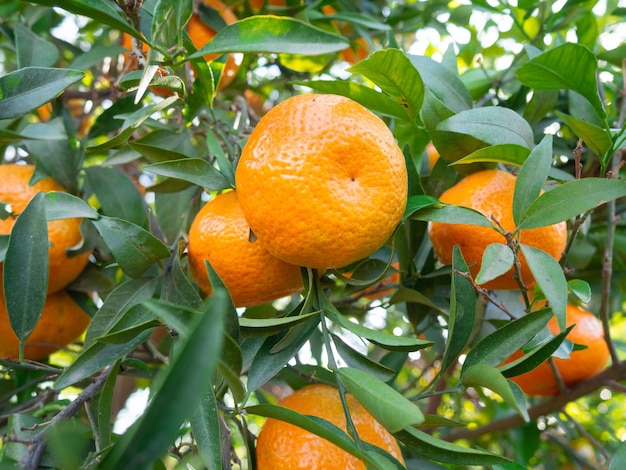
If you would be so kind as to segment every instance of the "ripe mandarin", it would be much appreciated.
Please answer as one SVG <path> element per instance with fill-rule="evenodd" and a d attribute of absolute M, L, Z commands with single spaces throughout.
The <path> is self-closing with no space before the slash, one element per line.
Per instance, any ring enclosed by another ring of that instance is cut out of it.
<path fill-rule="evenodd" d="M 602 325 L 596 316 L 583 308 L 568 303 L 566 313 L 566 326 L 575 325 L 567 337 L 572 343 L 586 345 L 587 348 L 571 352 L 569 359 L 554 358 L 554 363 L 562 378 L 565 385 L 569 387 L 596 375 L 606 367 L 609 357 L 609 352 L 604 337 Z M 551 396 L 559 393 L 558 381 L 550 365 L 547 361 L 531 371 L 511 378 L 528 396 Z M 561 332 L 554 316 L 548 323 L 548 328 L 554 334 Z M 507 363 L 523 356 L 522 351 L 517 351 L 503 363 Z"/>
<path fill-rule="evenodd" d="M 219 195 L 205 204 L 195 217 L 190 229 L 188 251 L 191 273 L 203 292 L 210 296 L 212 292 L 204 261 L 208 260 L 212 267 L 220 277 L 231 294 L 234 304 L 238 307 L 258 305 L 284 296 L 299 292 L 303 289 L 300 270 L 298 266 L 288 264 L 272 256 L 258 241 L 250 242 L 249 237 L 250 230 L 239 205 L 236 191 L 229 191 Z"/>
<path fill-rule="evenodd" d="M 404 157 L 392 134 L 383 121 L 361 105 L 348 98 L 334 95 L 306 94 L 294 96 L 277 105 L 261 118 L 243 149 L 236 173 L 236 182 L 240 203 L 246 219 L 258 239 L 269 252 L 288 263 L 317 269 L 338 268 L 369 256 L 386 242 L 401 220 L 407 199 L 408 183 Z"/>
<path fill-rule="evenodd" d="M 282 421 L 270 418 L 264 424 L 256 441 L 257 470 L 279 470 L 283 469 L 298 470 L 357 470 L 366 468 L 363 462 L 326 440 L 300 428 Z M 326 385 L 309 385 L 278 401 L 278 405 L 294 410 L 300 413 L 325 419 L 346 431 L 346 420 L 339 394 L 336 388 Z M 347 400 L 351 416 L 360 439 L 384 449 L 401 462 L 404 462 L 397 442 L 394 437 L 365 410 L 352 396 L 348 395 Z"/>
<path fill-rule="evenodd" d="M 81 253 L 74 256 L 68 256 L 67 250 L 80 244 L 83 239 L 80 229 L 81 218 L 56 220 L 48 222 L 49 256 L 49 266 L 48 293 L 56 292 L 64 288 L 78 277 L 88 262 L 89 252 Z M 17 217 L 26 207 L 30 201 L 38 192 L 65 191 L 65 189 L 58 184 L 51 178 L 44 178 L 33 185 L 29 184 L 35 168 L 31 165 L 6 164 L 0 166 L 0 202 L 9 203 L 13 215 L 4 220 L 0 219 L 0 235 L 10 234 Z"/>
<path fill-rule="evenodd" d="M 515 229 L 512 212 L 512 205 L 516 176 L 500 170 L 483 170 L 468 176 L 442 194 L 439 199 L 445 203 L 473 208 L 492 220 L 496 220 L 504 230 L 511 231 Z M 495 243 L 507 244 L 505 237 L 492 228 L 463 224 L 433 222 L 429 226 L 429 234 L 436 256 L 445 264 L 451 264 L 453 247 L 458 244 L 465 260 L 470 266 L 470 273 L 475 277 L 479 272 L 484 251 L 488 245 Z M 567 238 L 567 230 L 565 222 L 540 228 L 520 230 L 520 243 L 539 248 L 558 260 L 565 249 Z M 512 270 L 482 285 L 488 289 L 518 289 Z M 521 273 L 525 286 L 534 286 L 535 280 L 524 257 L 520 251 Z"/>

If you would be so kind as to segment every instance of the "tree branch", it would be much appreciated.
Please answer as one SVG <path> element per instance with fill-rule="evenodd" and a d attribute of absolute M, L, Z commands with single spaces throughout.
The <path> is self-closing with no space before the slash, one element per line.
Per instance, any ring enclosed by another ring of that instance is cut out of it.
<path fill-rule="evenodd" d="M 546 400 L 528 409 L 528 413 L 531 420 L 535 420 L 539 417 L 558 411 L 568 403 L 591 393 L 604 386 L 611 387 L 610 383 L 626 378 L 626 361 L 614 365 L 597 375 L 566 390 L 561 394 Z M 486 434 L 500 432 L 515 427 L 523 425 L 524 421 L 520 415 L 515 414 L 492 422 L 484 426 L 473 429 L 464 429 L 456 431 L 442 437 L 442 439 L 449 441 L 454 441 L 460 439 L 474 440 Z"/>

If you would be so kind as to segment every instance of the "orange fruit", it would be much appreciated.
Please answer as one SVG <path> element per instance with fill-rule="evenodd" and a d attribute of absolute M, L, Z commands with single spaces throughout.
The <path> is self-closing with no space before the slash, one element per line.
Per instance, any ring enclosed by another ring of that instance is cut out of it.
<path fill-rule="evenodd" d="M 516 176 L 500 170 L 483 170 L 468 176 L 442 194 L 439 199 L 445 203 L 473 208 L 491 220 L 495 220 L 507 231 L 511 232 L 516 228 L 513 220 L 512 205 Z M 494 243 L 507 244 L 505 237 L 492 228 L 469 225 L 432 222 L 429 226 L 429 233 L 436 256 L 445 264 L 450 264 L 452 260 L 452 253 L 454 245 L 459 245 L 473 277 L 479 272 L 483 253 L 487 246 Z M 541 249 L 556 259 L 560 258 L 566 246 L 567 236 L 566 224 L 564 222 L 550 226 L 520 231 L 519 242 Z M 520 286 L 515 281 L 512 270 L 484 284 L 486 289 L 516 289 Z M 535 280 L 524 257 L 520 251 L 521 275 L 526 286 L 534 286 Z"/>
<path fill-rule="evenodd" d="M 188 253 L 191 273 L 203 292 L 210 296 L 212 291 L 205 265 L 206 259 L 220 277 L 231 294 L 234 304 L 238 307 L 253 306 L 301 291 L 303 287 L 300 270 L 298 266 L 288 264 L 274 257 L 259 243 L 249 241 L 250 230 L 239 205 L 236 191 L 229 191 L 219 195 L 205 204 L 195 217 L 189 232 L 189 240 Z"/>
<path fill-rule="evenodd" d="M 354 64 L 364 59 L 369 55 L 370 51 L 369 45 L 365 39 L 361 37 L 350 39 L 350 46 L 339 53 L 340 59 L 349 63 Z M 348 24 L 344 24 L 338 27 L 340 33 L 344 36 L 349 37 L 353 36 L 353 28 Z M 338 12 L 334 7 L 325 4 L 322 8 L 322 12 L 326 15 L 332 15 Z M 336 27 L 338 22 L 333 22 Z"/>
<path fill-rule="evenodd" d="M 567 337 L 572 343 L 586 345 L 587 349 L 571 351 L 569 359 L 554 358 L 554 363 L 562 378 L 564 383 L 568 387 L 596 375 L 606 367 L 609 357 L 609 351 L 605 341 L 601 321 L 594 315 L 585 309 L 568 303 L 566 313 L 566 326 L 575 325 Z M 510 379 L 519 385 L 527 395 L 540 396 L 551 396 L 559 393 L 559 389 L 557 379 L 548 360 L 531 371 Z M 554 316 L 548 323 L 549 330 L 554 334 L 561 332 Z M 522 351 L 517 351 L 503 363 L 507 363 L 523 356 Z"/>
<path fill-rule="evenodd" d="M 56 220 L 48 222 L 49 256 L 48 294 L 61 290 L 77 278 L 87 264 L 90 252 L 81 253 L 74 256 L 68 256 L 67 250 L 79 245 L 83 239 L 80 229 L 81 218 Z M 9 203 L 13 215 L 4 220 L 0 220 L 0 235 L 10 234 L 17 217 L 26 207 L 32 198 L 39 192 L 64 191 L 66 190 L 49 177 L 39 181 L 31 186 L 29 182 L 33 174 L 35 167 L 31 165 L 6 164 L 0 166 L 0 202 Z"/>
<path fill-rule="evenodd" d="M 440 156 L 438 150 L 437 150 L 432 142 L 429 142 L 426 147 L 425 150 L 428 161 L 428 167 L 431 171 L 435 165 Z"/>
<path fill-rule="evenodd" d="M 334 95 L 305 94 L 291 97 L 274 107 L 261 118 L 243 149 L 236 171 L 236 182 L 241 206 L 245 217 L 258 239 L 270 253 L 288 263 L 318 269 L 339 268 L 371 255 L 387 241 L 401 220 L 407 199 L 408 184 L 404 156 L 385 123 L 366 108 L 350 99 Z"/>
<path fill-rule="evenodd" d="M 250 0 L 250 5 L 255 12 L 259 12 L 264 6 L 281 7 L 286 7 L 286 0 Z"/>
<path fill-rule="evenodd" d="M 193 14 L 187 25 L 187 31 L 192 42 L 197 49 L 201 48 L 205 45 L 214 37 L 217 32 L 202 21 L 199 15 Z M 218 86 L 218 90 L 222 89 L 230 84 L 235 77 L 239 68 L 239 63 L 235 54 L 229 54 L 226 61 Z M 202 0 L 203 4 L 217 11 L 220 16 L 228 26 L 238 20 L 236 16 L 225 4 L 218 0 Z M 122 46 L 132 50 L 133 46 L 132 36 L 126 33 L 122 34 Z M 172 91 L 156 87 L 152 90 L 161 96 L 171 95 Z M 136 68 L 136 59 L 127 54 L 125 59 L 130 61 L 129 68 Z M 209 62 L 215 60 L 220 54 L 208 54 L 203 57 Z M 143 55 L 147 56 L 149 48 L 145 43 L 142 46 Z M 158 73 L 167 75 L 167 71 L 162 67 Z"/>
<path fill-rule="evenodd" d="M 86 330 L 91 318 L 77 305 L 66 291 L 59 291 L 47 297 L 41 316 L 35 328 L 26 341 L 24 353 L 26 359 L 35 360 L 40 360 L 74 342 Z M 19 357 L 19 342 L 11 327 L 3 293 L 0 287 L 0 358 L 15 358 Z"/>
<path fill-rule="evenodd" d="M 266 420 L 258 436 L 256 450 L 258 470 L 302 469 L 311 470 L 353 470 L 366 468 L 363 462 L 326 440 L 296 426 L 271 418 Z M 278 405 L 294 410 L 300 413 L 325 419 L 346 431 L 346 420 L 339 393 L 335 387 L 320 384 L 307 386 L 280 400 Z M 400 449 L 394 437 L 380 424 L 351 396 L 347 395 L 348 407 L 358 435 L 361 440 L 384 449 L 404 464 Z"/>

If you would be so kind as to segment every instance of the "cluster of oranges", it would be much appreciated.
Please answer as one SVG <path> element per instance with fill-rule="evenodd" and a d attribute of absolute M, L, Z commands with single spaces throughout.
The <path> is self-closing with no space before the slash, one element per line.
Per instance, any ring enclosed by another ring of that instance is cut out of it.
<path fill-rule="evenodd" d="M 387 125 L 367 109 L 350 99 L 334 95 L 305 94 L 292 97 L 273 108 L 260 120 L 243 149 L 236 173 L 236 191 L 221 194 L 208 202 L 195 218 L 189 233 L 189 256 L 192 273 L 204 291 L 210 293 L 205 261 L 209 262 L 227 286 L 236 306 L 252 306 L 302 289 L 299 266 L 322 270 L 343 267 L 371 255 L 385 243 L 401 220 L 407 197 L 407 174 L 403 155 Z"/>
<path fill-rule="evenodd" d="M 439 196 L 441 201 L 450 204 L 468 207 L 478 211 L 499 225 L 502 230 L 512 232 L 516 229 L 512 209 L 516 177 L 508 172 L 494 169 L 479 171 L 468 176 Z M 574 351 L 568 359 L 555 359 L 554 364 L 566 387 L 595 375 L 606 367 L 609 356 L 608 348 L 605 342 L 601 323 L 592 313 L 573 305 L 567 305 L 567 323 L 576 325 L 567 338 L 575 343 L 582 345 L 588 349 Z M 436 255 L 445 264 L 451 264 L 453 248 L 458 244 L 472 274 L 475 278 L 481 267 L 483 254 L 488 245 L 495 243 L 507 244 L 507 239 L 503 234 L 489 227 L 434 222 L 429 225 L 429 235 Z M 566 247 L 567 237 L 566 223 L 561 223 L 539 228 L 520 231 L 518 242 L 541 249 L 557 260 L 561 257 Z M 529 395 L 553 395 L 559 392 L 558 379 L 549 363 L 544 363 L 526 374 L 511 378 Z M 512 267 L 508 272 L 483 284 L 486 289 L 514 290 L 520 288 Z M 535 280 L 525 259 L 520 252 L 520 272 L 522 284 L 530 288 L 535 284 Z M 560 332 L 555 318 L 548 325 L 553 334 Z M 517 350 L 507 362 L 522 357 L 522 352 Z"/>
<path fill-rule="evenodd" d="M 89 252 L 80 253 L 73 256 L 68 255 L 68 250 L 80 245 L 82 238 L 80 230 L 80 219 L 62 219 L 48 222 L 49 258 L 49 268 L 47 298 L 38 324 L 26 342 L 24 352 L 27 359 L 39 360 L 70 343 L 80 336 L 87 326 L 90 318 L 72 299 L 64 288 L 77 278 L 88 263 Z M 30 184 L 34 171 L 34 166 L 30 165 L 7 164 L 0 166 L 0 202 L 9 204 L 12 215 L 4 220 L 0 219 L 0 235 L 10 234 L 17 218 L 36 194 L 40 192 L 66 191 L 49 177 Z M 19 343 L 10 325 L 3 289 L 2 273 L 3 263 L 0 263 L 0 357 L 18 357 Z"/>

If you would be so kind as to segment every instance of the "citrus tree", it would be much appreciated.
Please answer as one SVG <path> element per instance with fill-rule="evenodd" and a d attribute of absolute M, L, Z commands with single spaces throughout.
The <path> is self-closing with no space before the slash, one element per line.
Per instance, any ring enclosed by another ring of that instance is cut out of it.
<path fill-rule="evenodd" d="M 0 372 L 0 468 L 383 468 L 625 468 L 626 320 L 624 314 L 626 243 L 623 231 L 626 110 L 624 8 L 616 2 L 420 2 L 261 0 L 88 0 L 5 0 L 0 7 Z"/>

